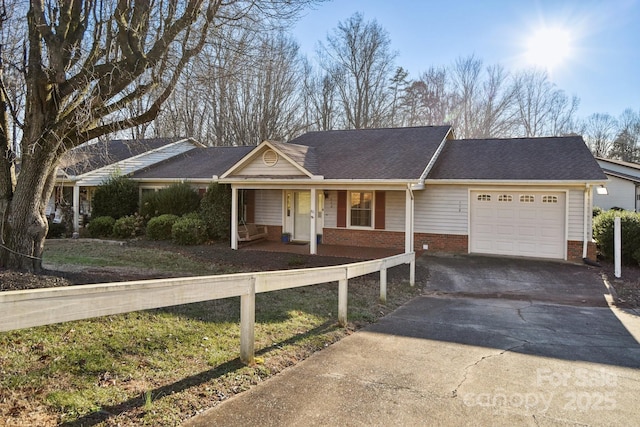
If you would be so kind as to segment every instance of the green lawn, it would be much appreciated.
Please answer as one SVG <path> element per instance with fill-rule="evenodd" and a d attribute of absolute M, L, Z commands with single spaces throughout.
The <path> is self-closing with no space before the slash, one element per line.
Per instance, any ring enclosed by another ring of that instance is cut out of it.
<path fill-rule="evenodd" d="M 362 279 L 349 282 L 349 327 L 344 329 L 337 325 L 337 284 L 319 285 L 256 295 L 256 362 L 252 367 L 239 363 L 239 298 L 226 299 L 40 327 L 0 334 L 0 424 L 53 425 L 64 423 L 73 425 L 146 425 L 176 425 L 197 412 L 248 388 L 343 337 L 351 330 L 375 320 L 416 295 L 420 290 L 405 283 L 390 283 L 388 288 L 389 302 L 383 306 L 377 300 L 379 290 L 377 280 Z M 214 268 L 167 251 L 145 250 L 88 242 L 78 245 L 52 244 L 47 246 L 45 262 L 99 266 L 136 267 L 150 265 L 162 265 L 169 270 L 210 273 Z"/>

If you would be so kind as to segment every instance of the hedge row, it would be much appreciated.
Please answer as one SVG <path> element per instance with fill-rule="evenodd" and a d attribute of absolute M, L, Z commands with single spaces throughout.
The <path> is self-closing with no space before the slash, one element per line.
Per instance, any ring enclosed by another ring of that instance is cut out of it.
<path fill-rule="evenodd" d="M 614 224 L 616 215 L 621 218 L 621 249 L 622 263 L 627 265 L 636 264 L 640 264 L 640 213 L 627 211 L 609 210 L 599 214 L 594 218 L 593 225 L 593 235 L 594 239 L 598 245 L 600 252 L 606 259 L 612 260 L 614 253 Z"/>

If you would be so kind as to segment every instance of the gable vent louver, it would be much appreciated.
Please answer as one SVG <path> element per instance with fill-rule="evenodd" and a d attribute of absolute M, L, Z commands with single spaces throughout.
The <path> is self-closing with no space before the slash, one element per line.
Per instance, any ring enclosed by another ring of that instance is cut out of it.
<path fill-rule="evenodd" d="M 266 166 L 271 167 L 277 164 L 278 160 L 278 154 L 274 151 L 269 149 L 264 152 L 262 158 L 263 162 Z"/>

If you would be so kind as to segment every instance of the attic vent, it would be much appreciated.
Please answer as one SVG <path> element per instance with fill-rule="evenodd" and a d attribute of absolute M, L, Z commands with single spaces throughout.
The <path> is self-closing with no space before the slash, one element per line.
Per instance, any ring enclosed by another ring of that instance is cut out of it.
<path fill-rule="evenodd" d="M 275 151 L 271 150 L 266 150 L 263 154 L 262 158 L 263 162 L 266 166 L 271 167 L 277 164 L 278 160 L 278 155 Z"/>

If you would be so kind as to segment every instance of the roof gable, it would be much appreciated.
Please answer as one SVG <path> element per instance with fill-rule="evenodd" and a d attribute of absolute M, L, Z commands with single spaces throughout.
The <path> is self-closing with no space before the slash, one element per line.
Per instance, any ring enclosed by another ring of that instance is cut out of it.
<path fill-rule="evenodd" d="M 245 177 L 268 178 L 278 177 L 279 178 L 313 178 L 317 169 L 317 163 L 314 150 L 306 146 L 268 141 L 264 141 L 222 175 L 221 178 Z"/>
<path fill-rule="evenodd" d="M 116 172 L 125 175 L 131 174 L 138 170 L 180 154 L 203 144 L 191 139 L 169 138 L 160 138 L 147 140 L 114 140 L 81 146 L 69 152 L 66 161 L 72 163 L 68 165 L 61 164 L 63 173 L 68 177 L 73 178 L 84 185 L 98 185 Z"/>
<path fill-rule="evenodd" d="M 456 140 L 448 141 L 430 173 L 427 179 L 446 180 L 486 180 L 509 181 L 606 181 L 606 177 L 581 137 L 577 136 L 562 137 L 497 139 Z"/>
<path fill-rule="evenodd" d="M 640 182 L 640 164 L 627 162 L 619 160 L 601 158 L 597 158 L 597 162 L 605 173 L 610 176 L 615 176 L 627 180 L 635 182 Z"/>

